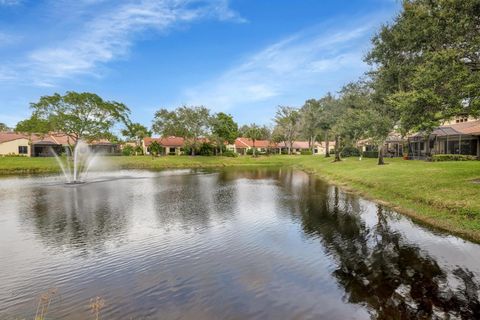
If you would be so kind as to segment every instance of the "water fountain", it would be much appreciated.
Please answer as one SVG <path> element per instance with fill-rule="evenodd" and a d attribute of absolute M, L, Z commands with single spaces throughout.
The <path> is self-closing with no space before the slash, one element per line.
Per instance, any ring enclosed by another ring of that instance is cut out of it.
<path fill-rule="evenodd" d="M 52 152 L 63 173 L 65 180 L 67 184 L 80 184 L 84 183 L 88 173 L 97 158 L 97 153 L 93 152 L 87 143 L 79 139 L 74 147 L 72 152 L 69 147 L 65 147 L 66 155 L 66 165 L 61 157 L 51 147 L 51 152 Z"/>

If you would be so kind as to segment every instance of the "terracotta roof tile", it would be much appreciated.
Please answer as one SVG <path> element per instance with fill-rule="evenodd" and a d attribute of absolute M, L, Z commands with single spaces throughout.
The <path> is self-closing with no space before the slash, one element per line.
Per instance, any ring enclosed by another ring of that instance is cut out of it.
<path fill-rule="evenodd" d="M 185 142 L 184 138 L 180 137 L 171 136 L 169 137 L 154 138 L 148 137 L 144 138 L 144 145 L 148 147 L 153 141 L 157 141 L 161 146 L 166 147 L 181 147 L 183 146 Z"/>
<path fill-rule="evenodd" d="M 250 139 L 242 137 L 235 139 L 235 147 L 238 148 L 249 148 L 253 147 L 253 141 Z M 270 141 L 266 140 L 256 140 L 255 143 L 255 147 L 257 148 L 261 148 L 276 147 L 276 144 Z"/>

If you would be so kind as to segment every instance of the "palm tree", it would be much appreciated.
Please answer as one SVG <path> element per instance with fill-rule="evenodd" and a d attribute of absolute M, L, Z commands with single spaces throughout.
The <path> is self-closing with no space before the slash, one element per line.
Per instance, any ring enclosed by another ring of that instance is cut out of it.
<path fill-rule="evenodd" d="M 262 131 L 261 127 L 254 123 L 248 127 L 248 128 L 246 132 L 246 137 L 252 140 L 253 150 L 253 156 L 256 157 L 256 149 L 255 144 L 256 140 L 258 140 L 262 138 Z"/>

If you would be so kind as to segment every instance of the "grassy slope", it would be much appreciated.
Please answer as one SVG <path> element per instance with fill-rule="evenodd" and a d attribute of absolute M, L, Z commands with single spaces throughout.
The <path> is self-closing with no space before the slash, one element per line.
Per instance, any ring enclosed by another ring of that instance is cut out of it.
<path fill-rule="evenodd" d="M 278 156 L 253 158 L 249 157 L 228 158 L 222 157 L 179 157 L 171 156 L 153 159 L 149 157 L 112 157 L 110 160 L 114 168 L 149 169 L 201 167 L 248 166 L 293 166 L 313 172 L 330 181 L 367 196 L 387 203 L 399 210 L 419 220 L 446 230 L 480 241 L 480 184 L 472 183 L 473 179 L 480 179 L 480 161 L 431 163 L 420 161 L 406 161 L 399 159 L 387 159 L 388 165 L 377 167 L 375 159 L 365 159 L 361 161 L 352 157 L 339 163 L 332 163 L 330 158 L 307 156 Z M 0 158 L 0 174 L 55 172 L 59 171 L 54 159 L 50 158 Z"/>

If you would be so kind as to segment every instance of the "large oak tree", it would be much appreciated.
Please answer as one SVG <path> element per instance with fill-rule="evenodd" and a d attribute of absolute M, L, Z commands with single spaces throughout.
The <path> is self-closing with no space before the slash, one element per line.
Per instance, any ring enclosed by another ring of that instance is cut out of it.
<path fill-rule="evenodd" d="M 51 131 L 64 134 L 71 138 L 74 145 L 80 139 L 91 141 L 95 139 L 111 137 L 111 129 L 116 123 L 128 121 L 130 111 L 127 106 L 121 103 L 113 101 L 107 101 L 93 93 L 79 93 L 70 91 L 63 95 L 56 93 L 50 96 L 42 96 L 38 102 L 31 104 L 32 113 L 32 117 L 17 124 L 16 131 L 22 132 L 46 134 Z"/>
<path fill-rule="evenodd" d="M 479 116 L 480 110 L 480 0 L 404 0 L 402 10 L 392 23 L 384 25 L 373 40 L 373 48 L 365 59 L 375 67 L 372 76 L 376 82 L 376 89 L 385 102 L 396 108 L 402 128 L 406 131 L 417 130 L 429 131 L 446 120 L 459 115 Z"/>

